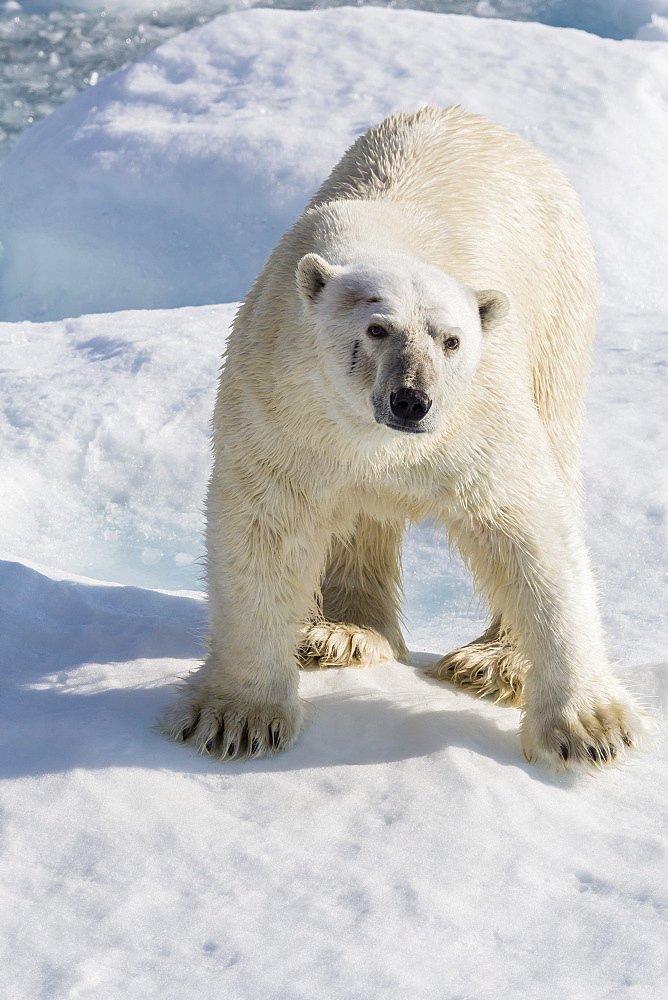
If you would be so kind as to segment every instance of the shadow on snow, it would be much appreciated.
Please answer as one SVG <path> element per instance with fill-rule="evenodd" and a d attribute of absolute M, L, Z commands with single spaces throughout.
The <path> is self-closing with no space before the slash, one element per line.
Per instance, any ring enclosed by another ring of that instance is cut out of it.
<path fill-rule="evenodd" d="M 524 763 L 517 734 L 497 725 L 491 714 L 460 692 L 457 709 L 417 706 L 415 693 L 396 692 L 393 698 L 379 696 L 376 689 L 356 687 L 352 693 L 327 694 L 311 699 L 312 720 L 293 750 L 275 758 L 229 764 L 198 757 L 190 750 L 168 743 L 151 730 L 155 720 L 176 695 L 171 681 L 188 672 L 203 654 L 205 603 L 193 598 L 137 588 L 52 579 L 19 563 L 0 562 L 0 657 L 1 661 L 0 738 L 5 748 L 0 765 L 0 777 L 32 776 L 77 768 L 140 767 L 231 777 L 245 772 L 288 771 L 334 766 L 379 764 L 426 756 L 449 747 L 462 747 L 505 766 L 521 767 L 539 780 L 562 785 L 568 780 Z M 139 662 L 131 678 L 124 674 L 126 662 L 168 660 L 164 674 L 156 674 L 153 666 Z M 404 668 L 422 675 L 422 667 L 436 658 L 416 653 L 419 665 Z M 115 665 L 113 677 L 105 670 L 96 675 L 95 665 Z M 80 669 L 85 671 L 84 684 L 76 684 Z M 424 676 L 425 688 L 440 683 Z"/>

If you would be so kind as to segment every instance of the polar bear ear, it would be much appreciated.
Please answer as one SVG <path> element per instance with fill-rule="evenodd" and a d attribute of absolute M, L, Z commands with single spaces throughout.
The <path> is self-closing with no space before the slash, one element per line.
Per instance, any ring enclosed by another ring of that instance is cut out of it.
<path fill-rule="evenodd" d="M 509 310 L 509 301 L 506 295 L 502 292 L 494 290 L 483 290 L 475 293 L 477 299 L 482 329 L 485 333 L 489 331 L 499 324 L 506 316 Z"/>
<path fill-rule="evenodd" d="M 314 303 L 335 271 L 322 257 L 315 253 L 310 253 L 302 257 L 298 264 L 296 271 L 296 280 L 299 293 L 304 302 L 308 304 Z"/>

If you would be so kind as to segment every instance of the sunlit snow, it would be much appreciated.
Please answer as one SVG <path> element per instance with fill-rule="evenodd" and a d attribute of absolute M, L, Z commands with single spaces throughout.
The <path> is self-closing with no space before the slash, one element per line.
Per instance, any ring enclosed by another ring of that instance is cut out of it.
<path fill-rule="evenodd" d="M 237 12 L 169 42 L 142 62 L 89 89 L 25 133 L 0 168 L 1 309 L 0 336 L 0 716 L 1 722 L 0 959 L 7 1000 L 132 1000 L 223 997 L 227 1000 L 608 1000 L 656 1000 L 668 990 L 668 783 L 665 745 L 621 771 L 586 779 L 551 773 L 522 760 L 516 711 L 481 702 L 423 675 L 425 662 L 479 633 L 481 622 L 466 573 L 429 525 L 413 531 L 405 549 L 408 636 L 413 663 L 306 673 L 301 690 L 312 706 L 312 722 L 292 752 L 267 761 L 225 765 L 204 760 L 152 733 L 155 716 L 174 697 L 173 680 L 198 664 L 206 607 L 199 587 L 203 496 L 209 464 L 208 427 L 219 360 L 236 306 L 272 245 L 352 138 L 392 109 L 458 101 L 522 133 L 553 157 L 576 186 L 591 224 L 601 273 L 601 315 L 589 389 L 584 444 L 589 542 L 599 582 L 610 650 L 620 674 L 662 720 L 668 710 L 667 360 L 668 84 L 665 40 L 619 40 L 538 24 L 364 7 L 346 10 Z"/>
<path fill-rule="evenodd" d="M 106 5 L 96 0 L 0 0 L 0 158 L 5 155 L 22 131 L 80 91 L 97 84 L 101 78 L 133 62 L 175 34 L 208 21 L 220 13 L 252 7 L 303 9 L 344 6 L 351 0 L 153 0 L 114 0 Z M 668 0 L 486 0 L 375 0 L 375 6 L 416 9 L 544 22 L 548 24 L 578 28 L 607 37 L 665 40 Z"/>

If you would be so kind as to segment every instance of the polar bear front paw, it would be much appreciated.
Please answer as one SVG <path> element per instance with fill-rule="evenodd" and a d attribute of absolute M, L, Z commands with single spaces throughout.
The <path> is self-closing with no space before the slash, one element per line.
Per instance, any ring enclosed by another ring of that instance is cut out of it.
<path fill-rule="evenodd" d="M 593 695 L 578 699 L 560 710 L 548 712 L 528 706 L 522 720 L 521 733 L 524 755 L 528 761 L 542 760 L 554 768 L 587 771 L 599 770 L 605 766 L 616 765 L 647 748 L 654 735 L 654 721 L 639 709 L 628 696 Z"/>
<path fill-rule="evenodd" d="M 395 658 L 389 641 L 373 629 L 345 623 L 319 622 L 304 627 L 298 652 L 299 662 L 302 669 L 315 669 L 350 666 L 361 667 Z"/>
<path fill-rule="evenodd" d="M 304 710 L 302 702 L 297 698 L 285 704 L 248 703 L 239 698 L 231 698 L 222 693 L 208 692 L 198 697 L 192 691 L 188 691 L 167 712 L 159 724 L 160 731 L 170 739 L 193 746 L 199 754 L 222 760 L 251 759 L 270 755 L 290 749 L 298 738 L 304 723 Z"/>

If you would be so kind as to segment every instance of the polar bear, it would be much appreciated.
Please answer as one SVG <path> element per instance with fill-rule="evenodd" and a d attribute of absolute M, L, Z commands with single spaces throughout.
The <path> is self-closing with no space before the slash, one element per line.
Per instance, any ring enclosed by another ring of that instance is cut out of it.
<path fill-rule="evenodd" d="M 490 611 L 491 625 L 480 639 L 442 658 L 431 673 L 522 708 L 521 739 L 527 759 L 589 770 L 618 761 L 642 746 L 647 730 L 645 717 L 608 667 L 594 584 L 582 535 L 578 449 L 583 394 L 595 321 L 596 277 L 589 235 L 573 189 L 550 161 L 523 139 L 461 108 L 427 108 L 390 117 L 355 142 L 278 245 L 240 309 L 228 342 L 213 421 L 214 464 L 207 499 L 207 564 L 211 638 L 206 662 L 190 676 L 164 723 L 169 735 L 217 758 L 256 757 L 292 747 L 304 723 L 304 707 L 298 695 L 298 665 L 358 665 L 407 656 L 400 628 L 400 550 L 406 524 L 429 518 L 443 525 L 467 562 Z"/>

